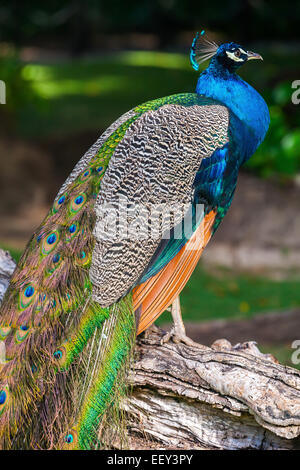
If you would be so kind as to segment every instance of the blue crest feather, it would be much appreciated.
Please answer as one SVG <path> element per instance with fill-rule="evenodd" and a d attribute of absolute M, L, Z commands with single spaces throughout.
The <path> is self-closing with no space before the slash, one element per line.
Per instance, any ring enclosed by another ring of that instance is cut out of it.
<path fill-rule="evenodd" d="M 190 59 L 192 67 L 197 71 L 199 70 L 199 65 L 203 62 L 210 59 L 216 53 L 219 46 L 215 42 L 208 40 L 205 36 L 205 30 L 202 30 L 201 33 L 198 32 L 193 40 L 190 52 Z"/>

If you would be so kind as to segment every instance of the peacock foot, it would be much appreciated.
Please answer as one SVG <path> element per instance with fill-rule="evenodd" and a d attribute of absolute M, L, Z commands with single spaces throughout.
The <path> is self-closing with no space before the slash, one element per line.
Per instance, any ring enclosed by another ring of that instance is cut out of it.
<path fill-rule="evenodd" d="M 173 320 L 174 325 L 169 332 L 164 335 L 161 341 L 161 344 L 165 344 L 172 339 L 174 343 L 183 343 L 189 346 L 196 347 L 200 349 L 206 349 L 207 347 L 200 344 L 194 341 L 186 335 L 185 328 L 182 318 L 180 304 L 180 300 L 178 295 L 174 300 L 171 306 L 171 312 Z"/>
<path fill-rule="evenodd" d="M 165 334 L 161 340 L 161 344 L 165 344 L 169 342 L 171 339 L 174 343 L 178 344 L 179 343 L 183 343 L 189 346 L 196 347 L 200 349 L 206 349 L 206 347 L 194 341 L 186 335 L 184 331 L 179 330 L 174 327 L 172 327 L 170 331 Z"/>

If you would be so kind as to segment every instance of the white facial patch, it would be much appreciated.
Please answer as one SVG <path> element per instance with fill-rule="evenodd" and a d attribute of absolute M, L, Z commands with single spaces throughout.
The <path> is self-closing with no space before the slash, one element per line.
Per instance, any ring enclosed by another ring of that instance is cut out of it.
<path fill-rule="evenodd" d="M 243 62 L 244 60 L 243 58 L 235 56 L 235 53 L 234 52 L 226 51 L 227 56 L 231 59 L 237 62 Z M 243 49 L 239 48 L 238 50 L 242 53 L 240 54 L 247 54 Z"/>

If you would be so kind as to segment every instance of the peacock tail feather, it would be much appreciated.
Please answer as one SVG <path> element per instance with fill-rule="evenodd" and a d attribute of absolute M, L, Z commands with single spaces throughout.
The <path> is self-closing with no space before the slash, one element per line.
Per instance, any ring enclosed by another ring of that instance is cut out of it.
<path fill-rule="evenodd" d="M 0 436 L 3 448 L 9 448 L 23 443 L 17 443 L 15 437 L 20 426 L 28 427 L 27 437 L 30 442 L 30 429 L 34 429 L 34 419 L 38 419 L 37 412 L 38 404 L 44 395 L 49 392 L 56 375 L 56 363 L 64 359 L 66 368 L 82 350 L 95 328 L 100 326 L 110 313 L 91 300 L 91 285 L 88 272 L 91 260 L 94 243 L 92 231 L 95 221 L 93 208 L 109 158 L 126 128 L 124 127 L 110 138 L 94 157 L 87 168 L 83 170 L 63 195 L 56 199 L 48 214 L 31 239 L 13 275 L 10 287 L 5 296 L 1 309 L 1 320 L 0 339 L 5 342 L 6 354 L 6 363 L 1 367 L 0 379 L 2 399 L 0 422 Z M 59 358 L 63 350 L 64 356 Z"/>
<path fill-rule="evenodd" d="M 128 363 L 133 347 L 135 336 L 135 318 L 133 314 L 131 294 L 119 301 L 112 309 L 110 317 L 105 323 L 102 331 L 101 338 L 96 347 L 92 348 L 92 344 L 88 356 L 89 359 L 94 354 L 93 366 L 89 375 L 84 378 L 83 386 L 78 383 L 76 387 L 77 391 L 80 390 L 80 395 L 78 405 L 78 412 L 75 426 L 73 426 L 70 432 L 65 438 L 65 443 L 64 448 L 68 448 L 69 440 L 68 436 L 72 433 L 72 429 L 76 430 L 74 437 L 74 444 L 80 449 L 102 448 L 104 444 L 101 439 L 101 431 L 100 426 L 109 406 L 118 398 L 124 394 L 124 364 Z M 84 367 L 85 374 L 88 367 Z"/>
<path fill-rule="evenodd" d="M 112 307 L 110 314 L 101 327 L 95 328 L 82 353 L 78 356 L 67 366 L 63 360 L 62 348 L 57 349 L 57 372 L 50 394 L 45 394 L 37 412 L 42 419 L 42 427 L 44 439 L 43 448 L 70 450 L 79 449 L 84 450 L 105 448 L 111 442 L 112 436 L 107 437 L 103 435 L 105 421 L 109 420 L 111 435 L 113 412 L 118 414 L 118 419 L 114 421 L 118 436 L 123 423 L 118 412 L 119 399 L 125 394 L 125 383 L 124 374 L 127 369 L 132 354 L 135 336 L 135 319 L 132 309 L 131 294 Z M 41 431 L 40 423 L 33 434 L 38 438 Z"/>

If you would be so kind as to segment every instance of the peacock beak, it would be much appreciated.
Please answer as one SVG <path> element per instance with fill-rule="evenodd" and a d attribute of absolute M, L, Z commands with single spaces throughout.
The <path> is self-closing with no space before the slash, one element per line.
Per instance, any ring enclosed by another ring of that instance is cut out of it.
<path fill-rule="evenodd" d="M 263 60 L 262 56 L 259 54 L 249 51 L 247 51 L 247 60 L 249 60 L 258 59 Z"/>

